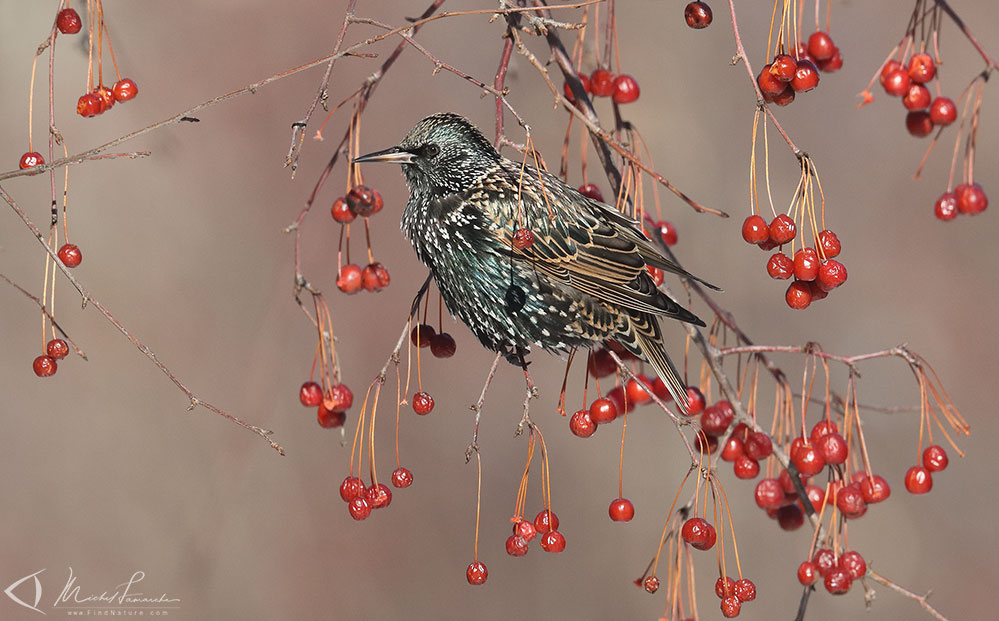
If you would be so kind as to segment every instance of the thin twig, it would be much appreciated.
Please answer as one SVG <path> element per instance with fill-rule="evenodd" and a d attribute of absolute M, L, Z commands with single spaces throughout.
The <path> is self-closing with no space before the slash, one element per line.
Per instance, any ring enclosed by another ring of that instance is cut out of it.
<path fill-rule="evenodd" d="M 0 279 L 6 282 L 38 305 L 43 313 L 51 323 L 74 349 L 77 355 L 83 359 L 88 360 L 86 355 L 75 343 L 58 323 L 55 318 L 46 307 L 42 303 L 40 299 L 32 294 L 10 279 L 2 273 L 0 273 Z"/>

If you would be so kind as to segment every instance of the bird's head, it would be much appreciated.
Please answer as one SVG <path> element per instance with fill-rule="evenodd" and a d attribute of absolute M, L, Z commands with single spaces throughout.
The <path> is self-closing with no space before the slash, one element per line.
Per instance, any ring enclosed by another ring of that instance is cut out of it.
<path fill-rule="evenodd" d="M 500 155 L 476 127 L 463 117 L 452 113 L 439 113 L 427 117 L 417 123 L 398 146 L 358 157 L 353 162 L 393 162 L 402 164 L 411 191 L 460 192 L 470 187 L 488 171 L 500 159 Z"/>

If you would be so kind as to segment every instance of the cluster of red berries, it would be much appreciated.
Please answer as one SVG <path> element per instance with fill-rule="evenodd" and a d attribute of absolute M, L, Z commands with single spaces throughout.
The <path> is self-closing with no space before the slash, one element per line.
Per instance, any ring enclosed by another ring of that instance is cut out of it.
<path fill-rule="evenodd" d="M 348 475 L 341 484 L 339 490 L 340 495 L 344 502 L 348 503 L 348 511 L 352 518 L 359 521 L 368 518 L 373 510 L 388 507 L 392 500 L 392 490 L 384 484 L 372 482 L 371 486 L 366 486 L 360 477 Z M 413 482 L 413 475 L 408 469 L 400 466 L 392 472 L 391 479 L 393 486 L 400 489 L 409 487 Z"/>
<path fill-rule="evenodd" d="M 359 185 L 352 188 L 345 197 L 340 197 L 335 200 L 331 208 L 331 215 L 334 221 L 343 224 L 348 224 L 358 216 L 367 218 L 383 209 L 383 200 L 380 192 L 367 186 Z M 338 274 L 336 285 L 344 293 L 353 294 L 363 290 L 376 293 L 390 284 L 390 277 L 386 268 L 380 262 L 373 262 L 363 268 L 353 263 L 342 266 Z"/>
<path fill-rule="evenodd" d="M 437 333 L 431 325 L 427 324 L 420 324 L 411 331 L 410 337 L 412 344 L 420 348 L 425 348 L 429 347 L 434 357 L 439 358 L 450 358 L 456 353 L 456 343 L 451 335 L 445 332 Z"/>
<path fill-rule="evenodd" d="M 836 233 L 827 229 L 819 233 L 816 247 L 803 247 L 795 253 L 793 259 L 780 251 L 772 255 L 767 264 L 767 272 L 774 279 L 785 280 L 795 276 L 785 293 L 786 302 L 791 308 L 800 310 L 808 307 L 812 301 L 824 299 L 831 291 L 844 283 L 847 278 L 847 271 L 842 263 L 834 259 L 841 251 L 841 244 Z M 779 215 L 769 224 L 759 214 L 753 214 L 744 221 L 742 228 L 742 237 L 747 243 L 756 244 L 766 252 L 791 241 L 796 237 L 797 229 L 794 220 L 786 214 Z"/>
<path fill-rule="evenodd" d="M 909 468 L 905 474 L 904 481 L 907 491 L 913 494 L 924 494 L 931 491 L 933 484 L 932 473 L 944 470 L 949 465 L 949 458 L 944 448 L 938 445 L 930 445 L 922 453 L 922 466 L 917 465 Z"/>
<path fill-rule="evenodd" d="M 513 534 L 506 540 L 506 551 L 510 556 L 521 557 L 527 554 L 530 541 L 534 539 L 541 533 L 541 546 L 543 550 L 553 553 L 559 553 L 564 551 L 566 543 L 564 535 L 558 531 L 559 519 L 553 511 L 545 509 L 538 513 L 533 522 L 522 518 L 516 519 L 513 525 Z"/>
<path fill-rule="evenodd" d="M 32 365 L 34 373 L 39 377 L 46 377 L 54 375 L 57 371 L 58 365 L 56 361 L 65 358 L 69 353 L 69 349 L 67 343 L 62 339 L 56 338 L 49 341 L 46 345 L 46 353 L 35 358 Z"/>
<path fill-rule="evenodd" d="M 811 560 L 804 561 L 798 566 L 797 574 L 799 582 L 806 587 L 814 584 L 821 576 L 825 587 L 828 592 L 835 595 L 845 594 L 849 591 L 854 580 L 859 579 L 867 573 L 867 567 L 866 562 L 860 553 L 855 551 L 848 551 L 838 555 L 832 548 L 817 549 Z"/>
<path fill-rule="evenodd" d="M 756 588 L 754 583 L 746 577 L 736 581 L 729 576 L 720 576 L 715 582 L 715 593 L 721 600 L 721 610 L 725 618 L 736 618 L 740 613 L 742 604 L 756 599 Z"/>
<path fill-rule="evenodd" d="M 353 400 L 353 393 L 345 384 L 338 384 L 329 388 L 325 395 L 320 385 L 312 380 L 306 382 L 301 386 L 299 396 L 301 404 L 306 407 L 317 407 L 317 419 L 320 426 L 324 428 L 333 428 L 340 427 L 344 424 L 346 416 L 345 411 L 351 407 Z"/>
<path fill-rule="evenodd" d="M 597 68 L 590 76 L 580 73 L 578 77 L 587 93 L 596 97 L 611 97 L 615 104 L 625 104 L 633 102 L 639 98 L 640 90 L 637 80 L 630 75 L 626 74 L 615 75 L 606 69 Z M 564 93 L 567 100 L 575 105 L 575 99 L 567 81 L 564 85 Z"/>
<path fill-rule="evenodd" d="M 880 75 L 880 81 L 886 93 L 892 96 L 901 97 L 904 108 L 908 111 L 905 120 L 907 129 L 912 136 L 924 137 L 930 134 L 936 126 L 945 127 L 957 120 L 957 109 L 954 101 L 949 98 L 940 96 L 933 98 L 925 84 L 937 77 L 936 66 L 932 57 L 925 53 L 917 53 L 910 57 L 907 64 L 894 59 L 885 62 Z"/>
<path fill-rule="evenodd" d="M 129 78 L 120 79 L 111 87 L 101 84 L 91 92 L 83 95 L 78 99 L 77 108 L 77 114 L 87 118 L 99 115 L 111 109 L 116 102 L 123 102 L 133 99 L 138 92 L 135 82 Z"/>
<path fill-rule="evenodd" d="M 800 42 L 796 47 L 794 56 L 784 53 L 776 55 L 773 61 L 763 67 L 757 77 L 757 83 L 765 101 L 782 106 L 790 104 L 794 99 L 796 93 L 809 91 L 817 87 L 820 79 L 819 72 L 833 72 L 839 70 L 843 64 L 842 56 L 827 32 L 816 31 L 809 38 L 808 43 Z"/>
<path fill-rule="evenodd" d="M 937 200 L 934 206 L 934 213 L 937 218 L 944 221 L 951 221 L 960 214 L 974 215 L 982 212 L 988 207 L 988 197 L 979 183 L 962 183 L 953 190 L 944 192 Z"/>
<path fill-rule="evenodd" d="M 710 7 L 707 3 L 698 0 L 687 4 L 684 10 L 684 18 L 687 25 L 693 29 L 703 29 L 710 25 L 713 19 L 713 13 Z"/>

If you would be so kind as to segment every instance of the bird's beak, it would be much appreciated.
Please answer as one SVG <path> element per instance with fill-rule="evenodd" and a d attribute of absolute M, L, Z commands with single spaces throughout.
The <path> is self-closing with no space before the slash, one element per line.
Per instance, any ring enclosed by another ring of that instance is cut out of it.
<path fill-rule="evenodd" d="M 358 157 L 353 160 L 354 163 L 371 162 L 384 162 L 404 164 L 412 163 L 415 156 L 413 153 L 404 150 L 397 146 L 371 153 Z"/>

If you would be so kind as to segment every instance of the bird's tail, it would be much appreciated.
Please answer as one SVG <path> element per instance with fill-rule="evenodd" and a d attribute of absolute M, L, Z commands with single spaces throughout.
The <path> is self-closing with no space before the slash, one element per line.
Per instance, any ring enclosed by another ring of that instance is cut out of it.
<path fill-rule="evenodd" d="M 663 344 L 658 322 L 653 315 L 642 313 L 632 315 L 631 317 L 638 347 L 646 359 L 654 368 L 683 414 L 687 415 L 689 411 L 689 405 L 686 388 L 678 371 L 669 357 Z"/>

